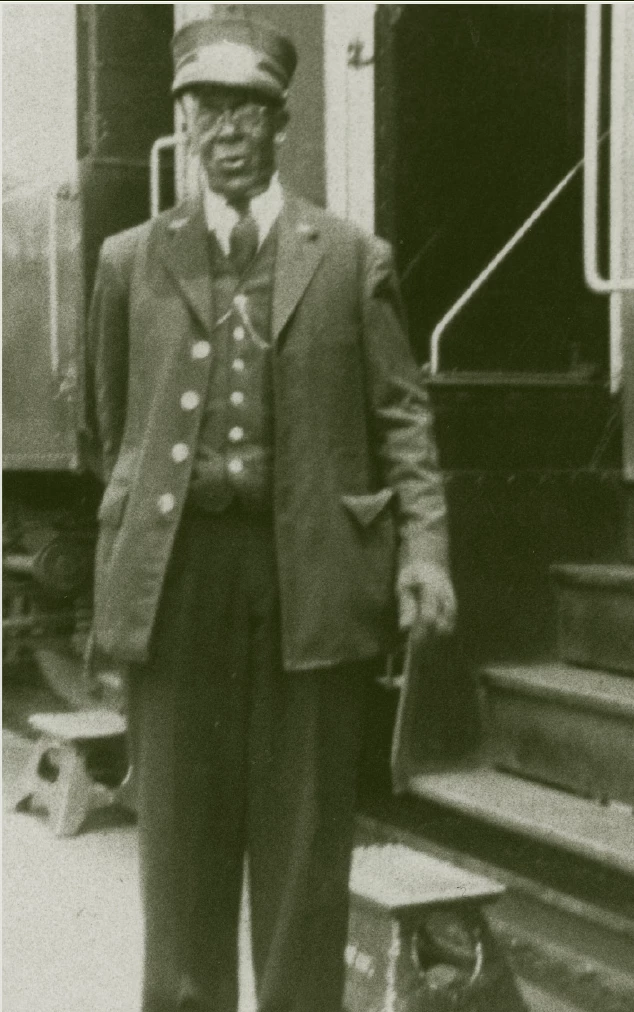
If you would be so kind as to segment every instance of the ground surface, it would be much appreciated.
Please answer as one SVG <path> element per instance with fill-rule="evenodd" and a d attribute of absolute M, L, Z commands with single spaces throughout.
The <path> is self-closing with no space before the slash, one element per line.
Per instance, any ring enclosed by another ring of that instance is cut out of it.
<path fill-rule="evenodd" d="M 44 818 L 31 814 L 17 814 L 13 809 L 30 744 L 23 737 L 5 729 L 3 736 L 3 773 L 4 795 L 3 832 L 3 1012 L 137 1012 L 139 1005 L 142 941 L 137 876 L 136 830 L 119 815 L 96 822 L 85 832 L 71 839 L 54 839 Z M 250 1012 L 253 1006 L 250 966 L 243 954 L 241 980 L 243 995 L 241 1012 Z"/>
<path fill-rule="evenodd" d="M 73 700 L 65 685 L 45 685 L 35 673 L 29 678 L 4 681 L 3 717 L 3 1012 L 138 1012 L 141 980 L 142 932 L 138 887 L 137 836 L 135 827 L 123 812 L 97 813 L 77 837 L 56 840 L 42 815 L 18 813 L 13 809 L 22 789 L 23 775 L 30 747 L 28 717 L 32 712 L 62 710 L 82 702 Z M 240 937 L 241 961 L 241 1012 L 255 1012 L 252 974 L 248 950 L 248 912 L 245 906 Z M 524 992 L 531 1012 L 581 1012 L 527 985 Z"/>
<path fill-rule="evenodd" d="M 71 839 L 54 839 L 44 817 L 13 812 L 30 743 L 12 731 L 3 731 L 3 774 L 4 796 L 3 831 L 3 1012 L 137 1012 L 139 1005 L 142 941 L 137 876 L 136 829 L 118 815 L 94 821 L 85 832 Z M 241 1012 L 253 1012 L 255 1007 L 250 963 L 247 957 L 247 930 L 244 917 L 241 935 Z M 525 991 L 532 1012 L 578 1012 L 531 988 Z"/>

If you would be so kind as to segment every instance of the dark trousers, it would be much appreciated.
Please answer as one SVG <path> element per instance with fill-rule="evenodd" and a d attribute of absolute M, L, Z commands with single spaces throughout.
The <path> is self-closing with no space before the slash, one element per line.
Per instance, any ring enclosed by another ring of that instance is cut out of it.
<path fill-rule="evenodd" d="M 218 516 L 187 510 L 177 538 L 158 618 L 150 663 L 131 671 L 129 695 L 132 756 L 137 776 L 142 891 L 146 926 L 143 1012 L 234 1012 L 237 1000 L 237 936 L 244 855 L 248 852 L 253 956 L 259 1012 L 340 1012 L 348 909 L 348 877 L 364 692 L 370 667 L 367 663 L 312 672 L 284 673 L 280 661 L 278 596 L 272 524 L 269 519 L 248 517 L 233 508 Z"/>

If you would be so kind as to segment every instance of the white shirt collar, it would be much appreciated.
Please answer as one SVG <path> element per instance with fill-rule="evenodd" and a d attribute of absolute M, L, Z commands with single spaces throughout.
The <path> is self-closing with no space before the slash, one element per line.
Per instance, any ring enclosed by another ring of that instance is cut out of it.
<path fill-rule="evenodd" d="M 203 188 L 204 210 L 208 230 L 213 231 L 225 255 L 229 253 L 231 231 L 239 219 L 237 211 L 229 205 L 224 197 L 214 192 L 205 184 Z M 250 212 L 258 227 L 259 246 L 264 242 L 282 209 L 284 201 L 283 189 L 280 183 L 278 173 L 274 173 L 267 190 L 253 198 L 250 203 Z"/>

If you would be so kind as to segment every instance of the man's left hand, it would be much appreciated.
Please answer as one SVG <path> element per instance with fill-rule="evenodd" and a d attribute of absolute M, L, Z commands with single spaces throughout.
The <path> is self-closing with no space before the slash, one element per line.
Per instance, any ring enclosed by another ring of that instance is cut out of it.
<path fill-rule="evenodd" d="M 397 591 L 399 602 L 399 625 L 402 631 L 411 631 L 416 638 L 423 638 L 429 633 L 450 634 L 455 627 L 456 613 L 456 600 L 451 579 L 446 569 L 434 563 L 409 563 L 404 566 L 399 574 L 397 585 Z"/>

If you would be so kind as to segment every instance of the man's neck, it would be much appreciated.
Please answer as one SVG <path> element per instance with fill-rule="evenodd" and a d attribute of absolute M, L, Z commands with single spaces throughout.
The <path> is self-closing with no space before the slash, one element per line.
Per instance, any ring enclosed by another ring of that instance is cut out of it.
<path fill-rule="evenodd" d="M 257 194 L 249 194 L 251 195 L 230 198 L 219 195 L 226 203 L 230 207 L 235 210 L 238 215 L 242 217 L 248 214 L 250 209 L 251 199 Z"/>
<path fill-rule="evenodd" d="M 212 191 L 206 183 L 203 191 L 206 221 L 209 230 L 214 232 L 221 246 L 226 253 L 229 247 L 229 239 L 233 227 L 239 219 L 250 212 L 255 220 L 258 227 L 260 245 L 264 241 L 279 213 L 283 204 L 283 196 L 277 173 L 275 173 L 265 189 L 252 196 L 243 198 L 240 203 L 230 202 L 226 196 Z"/>

